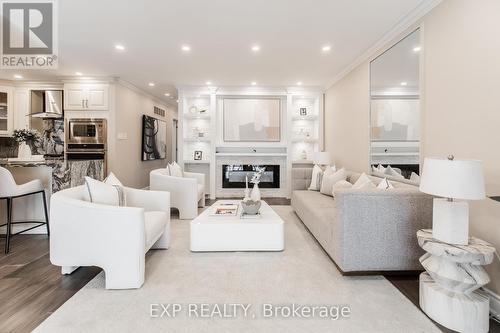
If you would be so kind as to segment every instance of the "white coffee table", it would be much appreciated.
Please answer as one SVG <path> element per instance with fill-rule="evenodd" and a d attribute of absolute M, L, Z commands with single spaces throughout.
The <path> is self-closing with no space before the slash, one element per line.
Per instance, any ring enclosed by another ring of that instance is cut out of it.
<path fill-rule="evenodd" d="M 229 251 L 280 251 L 284 250 L 284 222 L 279 216 L 267 203 L 263 201 L 260 210 L 261 218 L 255 219 L 240 219 L 242 209 L 239 205 L 237 216 L 214 216 L 212 215 L 217 205 L 230 203 L 239 204 L 239 200 L 219 200 L 192 221 L 190 225 L 190 250 L 194 252 Z"/>

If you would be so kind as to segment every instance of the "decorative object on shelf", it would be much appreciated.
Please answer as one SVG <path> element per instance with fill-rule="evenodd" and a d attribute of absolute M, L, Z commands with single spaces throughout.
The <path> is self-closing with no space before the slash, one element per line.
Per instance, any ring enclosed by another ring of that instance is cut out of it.
<path fill-rule="evenodd" d="M 188 109 L 190 114 L 195 115 L 198 113 L 198 107 L 195 105 L 193 105 L 188 108 L 190 109 Z"/>
<path fill-rule="evenodd" d="M 197 126 L 192 128 L 192 134 L 193 138 L 198 139 L 207 137 L 206 136 L 206 130 Z"/>
<path fill-rule="evenodd" d="M 307 160 L 307 154 L 306 150 L 302 150 L 301 154 L 300 156 L 302 160 Z"/>
<path fill-rule="evenodd" d="M 474 160 L 456 160 L 452 154 L 447 159 L 425 158 L 419 191 L 444 198 L 434 198 L 433 209 L 433 238 L 447 243 L 459 245 L 467 245 L 469 240 L 468 234 L 469 226 L 469 210 L 467 201 L 454 201 L 454 199 L 471 200 L 480 200 L 485 198 L 485 188 L 482 161 Z"/>
<path fill-rule="evenodd" d="M 492 199 L 492 200 L 500 202 L 500 196 L 491 196 L 490 199 Z"/>
<path fill-rule="evenodd" d="M 194 151 L 194 160 L 202 160 L 202 158 L 203 152 L 201 151 Z"/>
<path fill-rule="evenodd" d="M 258 201 L 251 200 L 245 201 L 245 200 L 241 202 L 241 205 L 244 213 L 248 215 L 255 215 L 259 213 L 259 210 L 261 206 L 261 202 L 260 200 Z"/>
<path fill-rule="evenodd" d="M 303 107 L 301 107 L 299 111 L 300 112 L 300 116 L 307 116 L 307 108 Z"/>
<path fill-rule="evenodd" d="M 143 115 L 142 147 L 142 161 L 154 160 L 166 158 L 166 151 L 167 145 L 166 141 L 167 135 L 167 123 L 163 121 L 156 118 L 145 115 Z"/>
<path fill-rule="evenodd" d="M 321 167 L 328 165 L 331 163 L 331 156 L 329 152 L 314 152 L 314 163 Z"/>
<path fill-rule="evenodd" d="M 495 248 L 488 243 L 474 237 L 470 237 L 467 245 L 460 245 L 448 244 L 433 237 L 433 230 L 418 230 L 417 235 L 419 246 L 427 252 L 419 259 L 426 271 L 420 274 L 420 307 L 428 316 L 440 324 L 455 331 L 467 333 L 486 333 L 489 329 L 489 297 L 483 292 L 478 289 L 488 283 L 490 280 L 482 265 L 490 264 L 494 260 Z"/>
<path fill-rule="evenodd" d="M 256 201 L 260 201 L 261 199 L 261 193 L 259 188 L 258 185 L 262 176 L 262 174 L 265 170 L 265 167 L 256 167 L 256 171 L 253 175 L 251 181 L 254 185 L 250 196 L 251 200 Z"/>
<path fill-rule="evenodd" d="M 39 133 L 35 130 L 21 129 L 19 130 L 14 130 L 12 135 L 14 139 L 18 142 L 19 146 L 18 151 L 18 159 L 24 159 L 29 160 L 32 156 L 30 145 L 34 145 L 34 144 L 39 138 Z"/>
<path fill-rule="evenodd" d="M 207 111 L 207 109 L 202 109 L 198 111 L 200 115 L 201 114 L 204 115 L 202 114 L 207 114 L 208 109 Z"/>

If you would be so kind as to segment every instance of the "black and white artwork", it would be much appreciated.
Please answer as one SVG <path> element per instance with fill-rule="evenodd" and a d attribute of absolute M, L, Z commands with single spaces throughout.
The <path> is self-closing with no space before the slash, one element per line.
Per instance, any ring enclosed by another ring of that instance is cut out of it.
<path fill-rule="evenodd" d="M 307 108 L 303 107 L 301 109 L 300 107 L 299 113 L 300 111 L 300 116 L 307 116 Z"/>
<path fill-rule="evenodd" d="M 167 126 L 166 122 L 150 116 L 143 115 L 143 122 L 142 145 L 142 160 L 145 161 L 161 159 L 165 159 L 167 146 L 166 140 L 167 136 Z"/>
<path fill-rule="evenodd" d="M 203 152 L 201 151 L 194 151 L 194 160 L 202 160 L 202 156 Z"/>

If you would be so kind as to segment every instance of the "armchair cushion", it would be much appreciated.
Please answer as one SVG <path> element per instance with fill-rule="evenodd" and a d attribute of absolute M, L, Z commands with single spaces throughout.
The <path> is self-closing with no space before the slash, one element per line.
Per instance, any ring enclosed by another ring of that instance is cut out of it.
<path fill-rule="evenodd" d="M 125 206 L 125 196 L 123 187 L 118 185 L 111 185 L 94 179 L 89 177 L 85 177 L 86 189 L 85 194 L 85 199 L 90 202 L 95 203 L 114 206 Z"/>
<path fill-rule="evenodd" d="M 180 165 L 178 165 L 175 161 L 171 164 L 168 164 L 168 168 L 169 172 L 170 175 L 176 177 L 183 177 L 183 171 Z"/>

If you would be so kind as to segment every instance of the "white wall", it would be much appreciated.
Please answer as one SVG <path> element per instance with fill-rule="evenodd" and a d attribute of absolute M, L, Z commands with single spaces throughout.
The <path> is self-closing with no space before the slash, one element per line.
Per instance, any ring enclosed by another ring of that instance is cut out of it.
<path fill-rule="evenodd" d="M 471 1 L 467 0 L 445 0 L 419 22 L 423 28 L 423 99 L 422 152 L 424 156 L 446 156 L 451 153 L 460 158 L 476 158 L 484 161 L 488 195 L 500 195 L 500 130 L 500 100 L 498 96 L 500 87 L 500 0 Z M 368 171 L 369 113 L 369 63 L 365 62 L 327 90 L 326 98 L 326 119 L 325 123 L 326 149 L 332 152 L 337 164 L 361 171 Z M 471 203 L 471 234 L 488 241 L 500 250 L 500 204 L 489 200 Z M 500 295 L 500 262 L 496 259 L 493 264 L 486 267 L 490 274 L 491 282 L 488 287 Z M 386 45 L 379 53 L 391 45 Z"/>
<path fill-rule="evenodd" d="M 169 106 L 167 106 L 136 90 L 117 83 L 114 90 L 115 97 L 114 114 L 110 122 L 110 126 L 113 127 L 114 137 L 111 141 L 112 143 L 109 148 L 110 152 L 110 156 L 109 171 L 113 171 L 117 176 L 125 185 L 138 188 L 143 188 L 149 185 L 149 172 L 154 169 L 166 166 L 167 163 L 172 160 L 172 138 L 172 119 L 177 117 L 177 110 Z M 167 159 L 154 161 L 141 161 L 142 127 L 142 115 L 147 115 L 167 121 Z M 167 114 L 165 118 L 155 115 L 153 111 L 154 105 L 167 110 Z M 126 134 L 127 139 L 123 140 L 118 138 L 118 134 Z"/>

